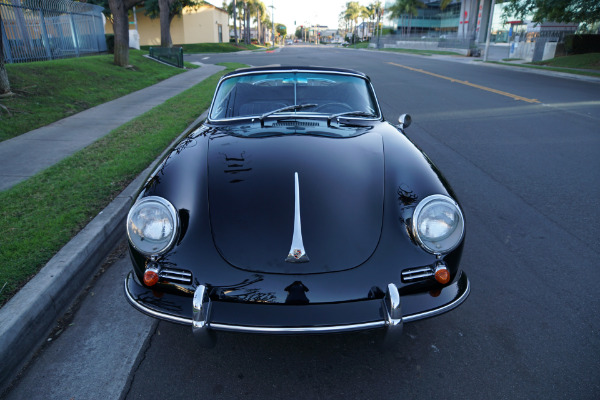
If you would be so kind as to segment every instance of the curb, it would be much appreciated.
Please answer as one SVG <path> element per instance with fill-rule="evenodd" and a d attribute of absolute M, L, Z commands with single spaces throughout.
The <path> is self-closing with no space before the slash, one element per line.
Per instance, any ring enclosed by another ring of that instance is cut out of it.
<path fill-rule="evenodd" d="M 197 127 L 207 116 L 206 110 L 166 148 L 154 162 L 148 167 L 80 232 L 70 241 L 14 296 L 0 310 L 0 387 L 0 394 L 4 391 L 21 370 L 31 359 L 53 328 L 56 322 L 94 276 L 103 259 L 112 251 L 114 247 L 124 236 L 124 224 L 130 206 L 139 188 L 150 173 L 170 150 L 172 146 Z"/>

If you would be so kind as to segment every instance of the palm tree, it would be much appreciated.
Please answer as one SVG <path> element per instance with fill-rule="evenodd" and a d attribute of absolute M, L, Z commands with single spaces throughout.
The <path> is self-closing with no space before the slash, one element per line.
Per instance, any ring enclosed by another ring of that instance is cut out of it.
<path fill-rule="evenodd" d="M 232 0 L 228 5 L 226 1 L 224 1 L 223 6 L 223 8 L 227 11 L 228 15 L 228 16 L 232 17 L 234 26 L 234 33 L 235 43 L 238 44 L 239 42 L 238 32 L 237 25 L 237 9 L 238 5 L 236 4 L 236 0 Z"/>
<path fill-rule="evenodd" d="M 262 39 L 262 31 L 261 27 L 265 19 L 266 11 L 266 6 L 262 1 L 258 0 L 250 0 L 250 14 L 254 19 L 257 25 L 257 41 L 259 44 L 264 42 Z"/>
<path fill-rule="evenodd" d="M 354 27 L 352 27 L 352 40 L 354 44 L 354 30 L 356 27 L 356 23 L 360 14 L 360 7 L 361 7 L 357 1 L 351 1 L 346 3 L 346 5 L 345 18 L 349 21 L 354 22 Z"/>
<path fill-rule="evenodd" d="M 363 25 L 362 32 L 362 39 L 364 42 L 365 38 L 365 19 L 366 19 L 370 20 L 370 14 L 369 10 L 365 7 L 364 6 L 360 6 L 360 11 L 359 16 L 362 20 L 362 27 Z"/>
<path fill-rule="evenodd" d="M 397 0 L 388 10 L 391 19 L 401 19 L 401 22 L 403 33 L 410 34 L 410 32 L 412 17 L 418 15 L 418 8 L 424 8 L 427 6 L 420 0 Z M 403 23 L 408 19 L 408 24 Z"/>
<path fill-rule="evenodd" d="M 372 3 L 369 6 L 372 11 L 372 15 L 375 22 L 376 29 L 373 30 L 376 31 L 379 27 L 379 23 L 381 15 L 382 10 L 383 10 L 382 6 L 381 1 L 377 0 Z"/>

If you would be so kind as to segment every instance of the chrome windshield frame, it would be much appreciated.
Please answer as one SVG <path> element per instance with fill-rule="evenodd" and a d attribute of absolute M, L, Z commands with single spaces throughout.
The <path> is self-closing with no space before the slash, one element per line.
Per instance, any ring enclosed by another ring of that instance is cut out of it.
<path fill-rule="evenodd" d="M 212 119 L 211 116 L 219 90 L 224 82 L 232 78 L 243 76 L 271 74 L 294 73 L 305 73 L 329 75 L 338 75 L 355 77 L 365 81 L 373 97 L 373 101 L 377 116 L 373 117 L 356 117 L 348 116 L 343 118 L 349 120 L 374 121 L 383 121 L 384 117 L 375 91 L 371 81 L 366 75 L 355 72 L 324 69 L 298 68 L 291 68 L 287 69 L 258 69 L 258 70 L 234 72 L 224 76 L 219 80 L 208 111 L 206 121 L 210 123 L 218 124 L 237 123 L 241 121 L 249 121 L 259 120 L 260 114 L 237 117 Z M 276 114 L 278 116 L 299 118 L 325 118 L 329 115 L 324 113 L 298 112 L 292 112 L 294 113 Z"/>

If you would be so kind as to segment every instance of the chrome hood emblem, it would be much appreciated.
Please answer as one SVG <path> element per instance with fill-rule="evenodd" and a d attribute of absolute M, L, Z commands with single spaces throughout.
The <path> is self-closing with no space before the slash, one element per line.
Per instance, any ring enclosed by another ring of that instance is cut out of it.
<path fill-rule="evenodd" d="M 290 251 L 285 261 L 292 263 L 299 263 L 308 262 L 309 260 L 303 245 L 301 229 L 300 206 L 299 181 L 297 172 L 295 172 L 295 205 L 294 228 L 292 242 Z"/>

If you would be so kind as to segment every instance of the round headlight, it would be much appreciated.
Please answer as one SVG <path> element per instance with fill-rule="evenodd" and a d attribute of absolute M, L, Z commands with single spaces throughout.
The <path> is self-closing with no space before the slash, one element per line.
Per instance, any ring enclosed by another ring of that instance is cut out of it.
<path fill-rule="evenodd" d="M 155 196 L 150 196 L 142 199 L 135 203 L 130 210 L 127 217 L 127 233 L 129 240 L 135 249 L 146 255 L 158 255 L 163 253 L 169 249 L 173 243 L 177 234 L 178 224 L 178 218 L 176 210 L 168 201 L 163 198 Z"/>
<path fill-rule="evenodd" d="M 449 197 L 442 195 L 432 195 L 427 197 L 419 203 L 415 210 L 412 223 L 415 236 L 420 245 L 427 251 L 434 254 L 443 254 L 449 252 L 458 246 L 462 239 L 464 234 L 464 221 L 462 213 L 457 203 Z"/>

